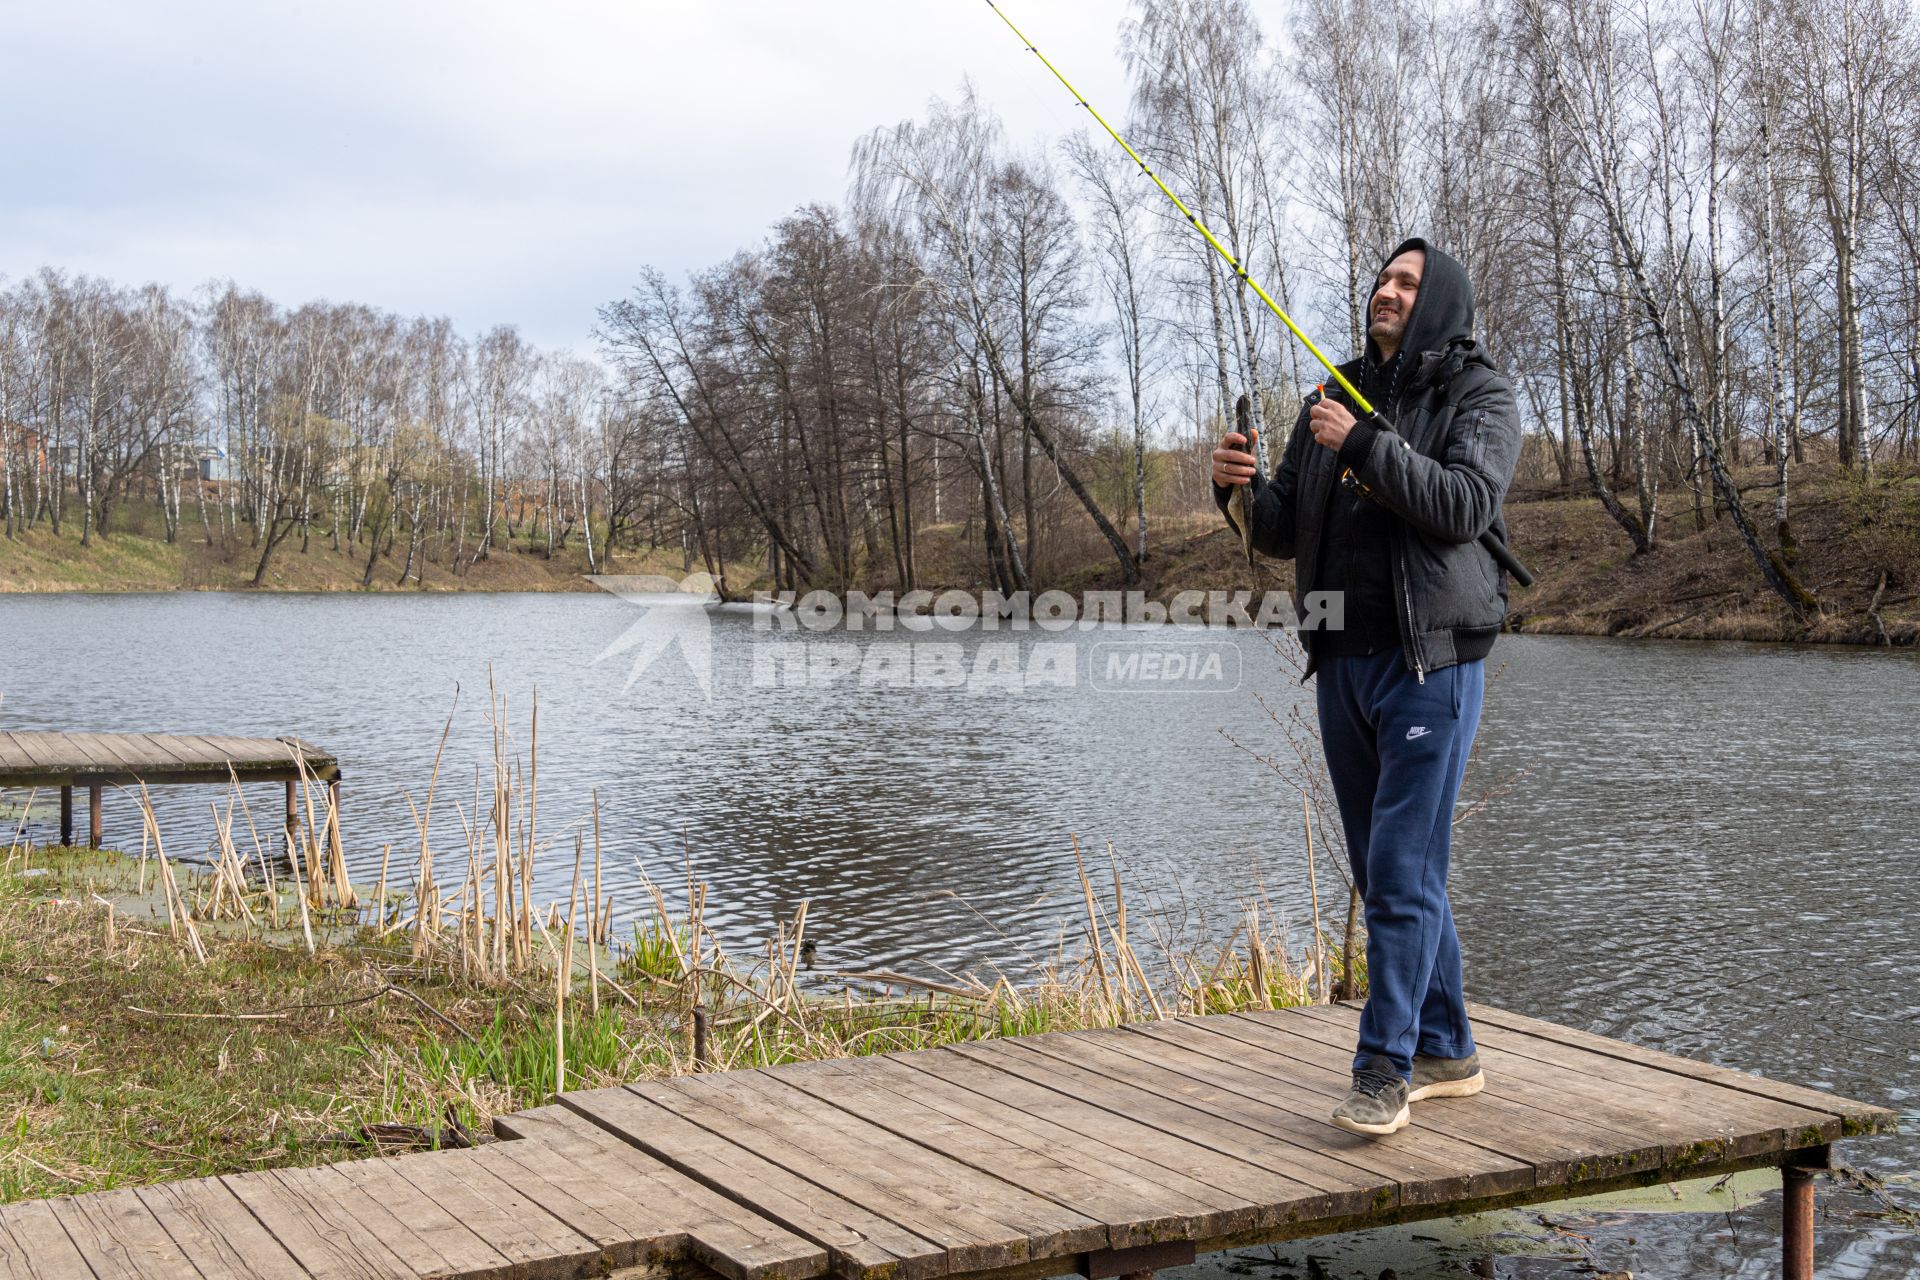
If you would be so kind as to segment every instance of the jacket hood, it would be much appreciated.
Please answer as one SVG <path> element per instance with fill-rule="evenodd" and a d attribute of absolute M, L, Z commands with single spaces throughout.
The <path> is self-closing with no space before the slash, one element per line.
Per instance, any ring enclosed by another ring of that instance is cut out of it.
<path fill-rule="evenodd" d="M 1464 265 L 1423 238 L 1415 237 L 1402 241 L 1382 261 L 1380 270 L 1403 252 L 1417 249 L 1424 253 L 1425 263 L 1415 302 L 1407 323 L 1386 404 L 1396 405 L 1402 393 L 1444 379 L 1441 375 L 1456 372 L 1473 343 L 1471 335 L 1475 304 L 1474 292 Z M 1363 369 L 1369 380 L 1381 364 L 1381 352 L 1371 336 L 1366 339 Z"/>

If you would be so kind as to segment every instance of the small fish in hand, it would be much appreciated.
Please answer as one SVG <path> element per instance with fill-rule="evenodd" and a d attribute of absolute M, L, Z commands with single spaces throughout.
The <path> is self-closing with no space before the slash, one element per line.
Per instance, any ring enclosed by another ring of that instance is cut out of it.
<path fill-rule="evenodd" d="M 1255 563 L 1252 539 L 1252 523 L 1251 514 L 1255 488 L 1254 484 L 1234 485 L 1228 497 L 1226 514 L 1230 525 L 1240 537 L 1244 555 L 1249 568 L 1253 568 Z M 1247 441 L 1245 448 L 1255 459 L 1256 477 L 1260 469 L 1257 429 L 1252 426 L 1250 399 L 1243 394 L 1235 404 L 1236 429 Z"/>

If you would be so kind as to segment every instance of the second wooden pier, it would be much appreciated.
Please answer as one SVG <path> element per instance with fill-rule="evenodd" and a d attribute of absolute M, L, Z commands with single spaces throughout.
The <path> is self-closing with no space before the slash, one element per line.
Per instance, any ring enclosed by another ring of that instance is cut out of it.
<path fill-rule="evenodd" d="M 296 823 L 295 788 L 304 779 L 325 783 L 330 789 L 330 812 L 338 819 L 341 770 L 333 754 L 295 737 L 262 738 L 167 733 L 107 733 L 0 730 L 0 787 L 61 789 L 61 845 L 73 845 L 75 789 L 85 789 L 89 798 L 89 845 L 99 847 L 102 835 L 104 790 L 110 786 L 201 784 L 226 785 L 233 781 L 279 781 L 286 784 L 286 827 L 291 833 Z"/>

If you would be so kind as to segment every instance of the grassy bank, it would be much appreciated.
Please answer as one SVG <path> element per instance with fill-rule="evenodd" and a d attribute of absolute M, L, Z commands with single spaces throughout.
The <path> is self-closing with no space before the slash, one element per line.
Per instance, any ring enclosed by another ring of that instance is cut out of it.
<path fill-rule="evenodd" d="M 0 1088 L 12 1106 L 0 1137 L 0 1196 L 8 1200 L 276 1165 L 318 1162 L 372 1147 L 367 1126 L 391 1121 L 439 1129 L 449 1108 L 470 1125 L 503 1094 L 429 1069 L 443 1029 L 411 999 L 367 998 L 394 978 L 407 957 L 346 945 L 327 945 L 314 953 L 209 929 L 203 960 L 132 905 L 134 863 L 118 855 L 38 849 L 17 854 L 0 877 Z M 461 1025 L 486 1026 L 498 1002 L 483 992 L 430 982 L 416 993 Z"/>
<path fill-rule="evenodd" d="M 806 972 L 805 908 L 749 963 L 730 958 L 703 926 L 704 889 L 696 889 L 693 911 L 672 916 L 657 893 L 653 914 L 619 938 L 573 903 L 515 907 L 524 864 L 508 858 L 506 905 L 458 890 L 384 894 L 359 885 L 347 909 L 328 871 L 276 875 L 264 864 L 237 885 L 230 868 L 183 867 L 158 856 L 13 845 L 0 866 L 0 1089 L 13 1108 L 0 1131 L 0 1201 L 483 1140 L 493 1116 L 539 1104 L 554 1092 L 687 1072 L 932 1046 L 995 1035 L 1108 1025 L 1157 1013 L 1298 1003 L 1312 997 L 1314 981 L 1259 916 L 1212 954 L 1140 959 L 1119 918 L 1088 895 L 1089 933 L 1101 942 L 1016 984 L 968 978 L 942 982 L 889 974 L 830 977 Z M 708 1027 L 695 1050 L 694 1009 Z"/>
<path fill-rule="evenodd" d="M 1806 628 L 1796 623 L 1765 583 L 1729 518 L 1709 519 L 1705 530 L 1695 529 L 1691 494 L 1682 489 L 1660 495 L 1654 551 L 1642 556 L 1594 498 L 1514 494 L 1505 506 L 1511 544 L 1539 579 L 1534 587 L 1511 591 L 1510 624 L 1519 631 L 1558 634 L 1910 645 L 1920 642 L 1920 474 L 1884 468 L 1864 485 L 1856 476 L 1809 467 L 1796 474 L 1790 525 L 1797 548 L 1785 558 L 1821 604 L 1822 616 Z M 1210 513 L 1164 532 L 1147 564 L 1145 588 L 1161 598 L 1183 589 L 1292 589 L 1292 565 L 1263 560 L 1250 573 L 1230 532 Z M 1765 522 L 1767 545 L 1772 546 L 1767 475 L 1757 469 L 1741 476 L 1752 516 Z M 1094 562 L 1070 584 L 1077 588 L 1119 585 L 1109 565 Z M 1632 510 L 1632 494 L 1620 498 Z"/>
<path fill-rule="evenodd" d="M 68 519 L 57 534 L 43 521 L 11 537 L 0 537 L 0 592 L 142 592 L 188 590 L 250 591 L 262 554 L 245 525 L 233 539 L 209 538 L 197 524 L 182 525 L 175 542 L 166 542 L 160 510 L 151 503 L 131 502 L 116 508 L 114 530 L 82 546 L 80 525 Z M 549 555 L 542 544 L 502 538 L 485 557 L 449 562 L 437 546 L 421 551 L 403 585 L 400 579 L 407 568 L 405 539 L 376 553 L 369 576 L 367 546 L 335 548 L 326 530 L 316 528 L 309 539 L 290 534 L 271 556 L 260 589 L 272 591 L 479 592 L 591 591 L 585 577 L 591 570 L 583 541 L 577 534 Z M 623 548 L 613 563 L 598 561 L 598 571 L 683 577 L 687 572 L 678 550 Z"/>
<path fill-rule="evenodd" d="M 241 538 L 230 545 L 209 545 L 196 529 L 183 530 L 179 541 L 170 543 L 146 528 L 135 513 L 126 528 L 82 546 L 78 529 L 69 524 L 57 535 L 45 523 L 0 543 L 0 591 L 116 591 L 249 590 L 261 553 Z M 316 535 L 304 552 L 293 538 L 271 558 L 263 589 L 291 591 L 429 590 L 536 591 L 592 589 L 580 578 L 587 570 L 584 551 L 577 543 L 549 557 L 517 548 L 502 548 L 458 573 L 437 561 L 418 564 L 419 580 L 396 585 L 405 557 L 379 556 L 371 582 L 365 585 L 366 549 L 334 551 L 330 542 Z"/>
<path fill-rule="evenodd" d="M 1791 524 L 1794 545 L 1784 557 L 1821 604 L 1822 615 L 1807 627 L 1796 623 L 1769 590 L 1727 518 L 1696 528 L 1691 493 L 1672 489 L 1659 497 L 1655 551 L 1640 556 L 1594 498 L 1516 491 L 1505 507 L 1513 545 L 1539 576 L 1537 586 L 1512 593 L 1512 622 L 1518 630 L 1547 633 L 1910 645 L 1920 641 L 1920 473 L 1883 466 L 1870 480 L 1811 464 L 1795 473 Z M 72 526 L 57 536 L 43 526 L 15 539 L 0 539 L 0 591 L 247 590 L 259 555 L 242 541 L 230 547 L 209 546 L 195 535 L 172 545 L 155 536 L 157 514 L 128 510 L 125 528 L 83 549 Z M 1163 600 L 1183 590 L 1292 588 L 1292 565 L 1264 561 L 1250 572 L 1219 518 L 1208 511 L 1154 519 L 1141 588 Z M 588 589 L 584 551 L 577 539 L 552 557 L 523 546 L 503 547 L 460 571 L 430 560 L 404 590 L 535 591 Z M 1123 586 L 1114 561 L 1087 521 L 1076 517 L 1047 528 L 1033 555 L 1036 580 L 1072 591 Z M 273 559 L 265 585 L 269 590 L 362 591 L 365 551 L 336 552 L 317 535 L 305 549 L 293 539 Z M 932 589 L 984 585 L 976 529 L 946 524 L 918 531 L 919 582 Z M 679 555 L 623 551 L 609 572 L 683 575 Z M 1769 474 L 1757 468 L 1740 476 L 1754 517 L 1770 527 Z M 762 557 L 730 566 L 730 587 L 741 595 L 766 586 Z M 377 559 L 371 589 L 396 591 L 401 562 L 386 554 Z M 889 569 L 866 586 L 892 586 Z"/>

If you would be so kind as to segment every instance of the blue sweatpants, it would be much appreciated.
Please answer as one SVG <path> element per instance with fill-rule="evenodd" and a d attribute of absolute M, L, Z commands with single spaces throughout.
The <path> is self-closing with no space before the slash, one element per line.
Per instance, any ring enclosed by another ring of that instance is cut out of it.
<path fill-rule="evenodd" d="M 1465 1007 L 1460 949 L 1446 891 L 1454 807 L 1481 712 L 1485 670 L 1480 660 L 1444 668 L 1419 681 L 1395 648 L 1367 656 L 1330 658 L 1317 669 L 1317 703 L 1324 748 L 1347 842 L 1354 881 L 1363 896 L 1369 988 L 1354 1064 L 1356 1071 L 1372 1055 L 1385 1055 L 1403 1076 L 1410 1076 L 1414 1053 L 1457 1059 L 1475 1051 Z"/>

